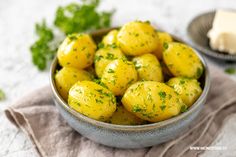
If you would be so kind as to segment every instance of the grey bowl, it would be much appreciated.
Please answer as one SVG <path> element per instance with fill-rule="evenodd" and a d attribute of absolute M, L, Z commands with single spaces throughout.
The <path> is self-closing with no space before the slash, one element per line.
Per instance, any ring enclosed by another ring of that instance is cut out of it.
<path fill-rule="evenodd" d="M 204 60 L 197 51 L 196 53 L 200 58 L 205 68 L 204 74 L 200 79 L 201 84 L 203 89 L 203 93 L 193 105 L 189 109 L 189 110 L 177 116 L 167 120 L 155 123 L 149 124 L 131 126 L 127 125 L 116 125 L 98 121 L 85 116 L 71 109 L 68 105 L 62 98 L 59 94 L 56 88 L 54 78 L 55 71 L 59 68 L 58 61 L 56 57 L 51 65 L 50 74 L 50 81 L 52 90 L 54 97 L 54 101 L 60 113 L 72 128 L 73 128 L 82 135 L 95 142 L 108 146 L 120 148 L 140 148 L 147 147 L 159 144 L 170 140 L 175 138 L 186 131 L 188 127 L 195 119 L 201 110 L 206 100 L 208 93 L 210 85 L 210 81 L 208 68 Z M 111 29 L 97 31 L 91 34 L 95 40 L 98 40 Z M 179 39 L 175 39 L 179 41 Z"/>
<path fill-rule="evenodd" d="M 187 29 L 189 37 L 190 37 L 193 43 L 193 46 L 201 52 L 211 57 L 212 57 L 223 60 L 230 61 L 236 61 L 236 55 L 232 55 L 225 52 L 221 52 L 211 49 L 210 45 L 209 44 L 209 39 L 207 36 L 208 31 L 212 28 L 212 24 L 214 19 L 215 13 L 215 11 L 211 11 L 211 12 L 204 13 L 194 18 L 189 24 Z"/>

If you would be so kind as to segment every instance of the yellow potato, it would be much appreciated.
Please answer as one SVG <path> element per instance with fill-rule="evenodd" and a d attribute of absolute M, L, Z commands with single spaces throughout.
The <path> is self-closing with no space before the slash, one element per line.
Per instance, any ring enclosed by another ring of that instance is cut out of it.
<path fill-rule="evenodd" d="M 133 83 L 137 81 L 137 72 L 133 63 L 122 58 L 123 59 L 117 59 L 108 64 L 105 69 L 101 78 L 101 82 L 106 86 L 107 86 L 109 90 L 110 90 L 116 95 L 122 95 L 129 86 Z"/>
<path fill-rule="evenodd" d="M 79 81 L 70 88 L 69 94 L 68 103 L 70 107 L 84 115 L 93 119 L 101 121 L 107 121 L 112 115 L 115 112 L 116 108 L 116 99 L 112 92 L 105 88 L 99 85 L 94 82 L 88 81 Z"/>
<path fill-rule="evenodd" d="M 181 107 L 185 106 L 181 99 L 174 90 L 170 87 L 163 83 L 152 81 L 145 81 L 143 82 L 138 82 L 130 86 L 126 91 L 121 101 L 124 106 L 128 111 L 133 113 L 140 118 L 151 122 L 156 122 L 168 119 L 179 114 L 181 111 Z"/>
<path fill-rule="evenodd" d="M 96 73 L 99 78 L 102 76 L 104 70 L 109 63 L 114 60 L 120 58 L 125 57 L 121 50 L 119 48 L 105 47 L 106 48 L 99 49 L 95 54 L 95 60 L 94 58 L 95 65 L 95 69 Z"/>
<path fill-rule="evenodd" d="M 167 82 L 167 86 L 168 85 L 174 89 L 180 96 L 185 104 L 189 107 L 198 99 L 202 92 L 202 90 L 200 86 L 200 83 L 195 79 L 186 78 L 180 77 L 176 77 L 171 79 Z"/>
<path fill-rule="evenodd" d="M 105 36 L 104 37 L 102 41 L 102 42 L 105 46 L 108 45 L 117 44 L 117 38 L 118 30 L 113 30 L 111 31 Z"/>
<path fill-rule="evenodd" d="M 63 99 L 67 101 L 69 90 L 77 81 L 90 80 L 91 80 L 91 74 L 83 70 L 81 70 L 69 67 L 63 67 L 62 69 L 55 74 L 55 81 L 58 92 L 59 92 Z"/>
<path fill-rule="evenodd" d="M 152 54 L 144 54 L 144 55 L 137 57 L 133 58 L 133 61 L 136 69 L 138 73 L 139 79 L 139 80 L 154 81 L 163 82 L 164 77 L 163 79 L 162 69 L 160 64 L 156 57 Z"/>
<path fill-rule="evenodd" d="M 94 42 L 91 37 L 87 34 L 72 34 L 67 37 L 60 46 L 58 50 L 57 55 L 60 65 L 64 67 L 72 67 L 76 68 L 81 69 L 88 67 L 93 63 L 96 46 Z"/>
<path fill-rule="evenodd" d="M 133 114 L 127 111 L 122 105 L 118 105 L 116 110 L 110 119 L 109 122 L 113 124 L 126 125 L 137 125 L 144 124 L 145 122 L 145 121 L 139 118 Z"/>
<path fill-rule="evenodd" d="M 172 42 L 173 40 L 171 36 L 171 35 L 166 32 L 160 32 L 158 31 L 157 33 L 159 40 L 157 49 L 153 52 L 154 56 L 155 54 L 156 56 L 159 60 L 162 60 L 163 46 L 164 43 Z"/>
<path fill-rule="evenodd" d="M 203 70 L 203 65 L 201 61 L 197 55 L 192 48 L 184 44 L 175 42 L 170 42 L 172 43 L 164 44 L 165 49 L 163 53 L 163 57 L 164 61 L 171 73 L 175 76 L 181 76 L 186 77 L 199 79 L 202 74 L 204 69 Z"/>
<path fill-rule="evenodd" d="M 150 53 L 157 49 L 158 44 L 157 44 L 159 40 L 155 30 L 148 22 L 134 21 L 135 22 L 130 22 L 124 25 L 120 30 L 117 36 L 117 38 L 118 44 L 123 52 L 127 55 L 134 56 L 141 55 L 146 53 Z"/>

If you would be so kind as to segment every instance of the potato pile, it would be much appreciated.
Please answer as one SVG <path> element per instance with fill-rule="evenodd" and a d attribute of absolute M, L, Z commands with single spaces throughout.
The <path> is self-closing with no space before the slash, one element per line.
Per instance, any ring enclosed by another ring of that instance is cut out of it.
<path fill-rule="evenodd" d="M 155 30 L 149 22 L 134 21 L 126 24 L 118 30 L 113 30 L 103 37 L 103 40 L 97 45 L 88 34 L 74 34 L 67 36 L 59 48 L 57 55 L 59 63 L 62 67 L 55 75 L 55 81 L 57 89 L 63 99 L 68 102 L 69 106 L 76 111 L 81 113 L 86 116 L 100 121 L 122 125 L 139 125 L 152 122 L 157 122 L 165 120 L 175 116 L 185 111 L 198 99 L 202 92 L 201 86 L 198 80 L 201 76 L 204 70 L 203 65 L 198 57 L 192 48 L 185 44 L 173 41 L 172 37 L 168 33 Z"/>

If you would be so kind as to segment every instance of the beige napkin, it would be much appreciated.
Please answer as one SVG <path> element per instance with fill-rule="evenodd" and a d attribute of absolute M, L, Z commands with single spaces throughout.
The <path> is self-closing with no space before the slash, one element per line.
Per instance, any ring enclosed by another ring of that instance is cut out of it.
<path fill-rule="evenodd" d="M 41 157 L 73 157 L 82 156 L 111 157 L 115 156 L 120 157 L 122 156 L 127 157 L 141 157 L 145 156 L 152 157 L 174 157 L 183 156 L 190 157 L 198 156 L 198 154 L 203 152 L 199 150 L 189 150 L 190 146 L 209 146 L 219 133 L 223 125 L 225 120 L 228 116 L 236 113 L 236 83 L 227 77 L 226 75 L 212 67 L 210 68 L 211 74 L 211 88 L 207 102 L 197 119 L 189 128 L 188 132 L 172 141 L 167 142 L 163 144 L 147 148 L 139 149 L 120 149 L 108 147 L 95 143 L 82 136 L 69 127 L 65 120 L 61 117 L 53 103 L 51 90 L 49 86 L 40 89 L 24 97 L 8 108 L 5 112 L 9 120 L 28 135 Z"/>

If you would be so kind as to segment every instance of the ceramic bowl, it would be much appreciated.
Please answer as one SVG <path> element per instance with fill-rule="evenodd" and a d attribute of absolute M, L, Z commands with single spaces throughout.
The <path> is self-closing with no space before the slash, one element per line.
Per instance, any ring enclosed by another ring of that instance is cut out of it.
<path fill-rule="evenodd" d="M 155 123 L 140 125 L 119 125 L 107 123 L 95 120 L 85 116 L 81 114 L 70 108 L 66 102 L 62 98 L 59 94 L 56 88 L 54 78 L 54 74 L 59 67 L 57 58 L 56 57 L 52 63 L 50 73 L 50 78 L 51 86 L 54 97 L 54 101 L 60 113 L 72 128 L 73 128 L 82 135 L 86 137 L 91 140 L 104 145 L 119 148 L 140 148 L 147 147 L 159 144 L 170 140 L 175 138 L 186 131 L 189 125 L 194 122 L 194 120 L 197 116 L 201 110 L 206 100 L 207 95 L 209 90 L 210 82 L 209 73 L 208 68 L 204 60 L 196 50 L 197 54 L 201 60 L 205 68 L 204 74 L 200 79 L 201 84 L 203 89 L 203 92 L 196 102 L 189 108 L 189 110 L 177 116 L 170 119 Z M 97 31 L 91 34 L 93 38 L 98 42 L 104 34 L 105 35 L 110 29 L 106 29 Z M 178 42 L 179 40 L 174 37 Z"/>
<path fill-rule="evenodd" d="M 193 43 L 193 46 L 201 52 L 211 57 L 212 57 L 223 60 L 230 61 L 236 61 L 236 55 L 229 54 L 225 52 L 221 52 L 211 49 L 210 45 L 209 44 L 209 39 L 207 36 L 208 31 L 212 28 L 212 24 L 214 19 L 215 13 L 215 11 L 211 11 L 211 12 L 204 13 L 194 18 L 189 24 L 187 29 L 189 37 L 190 37 Z"/>

